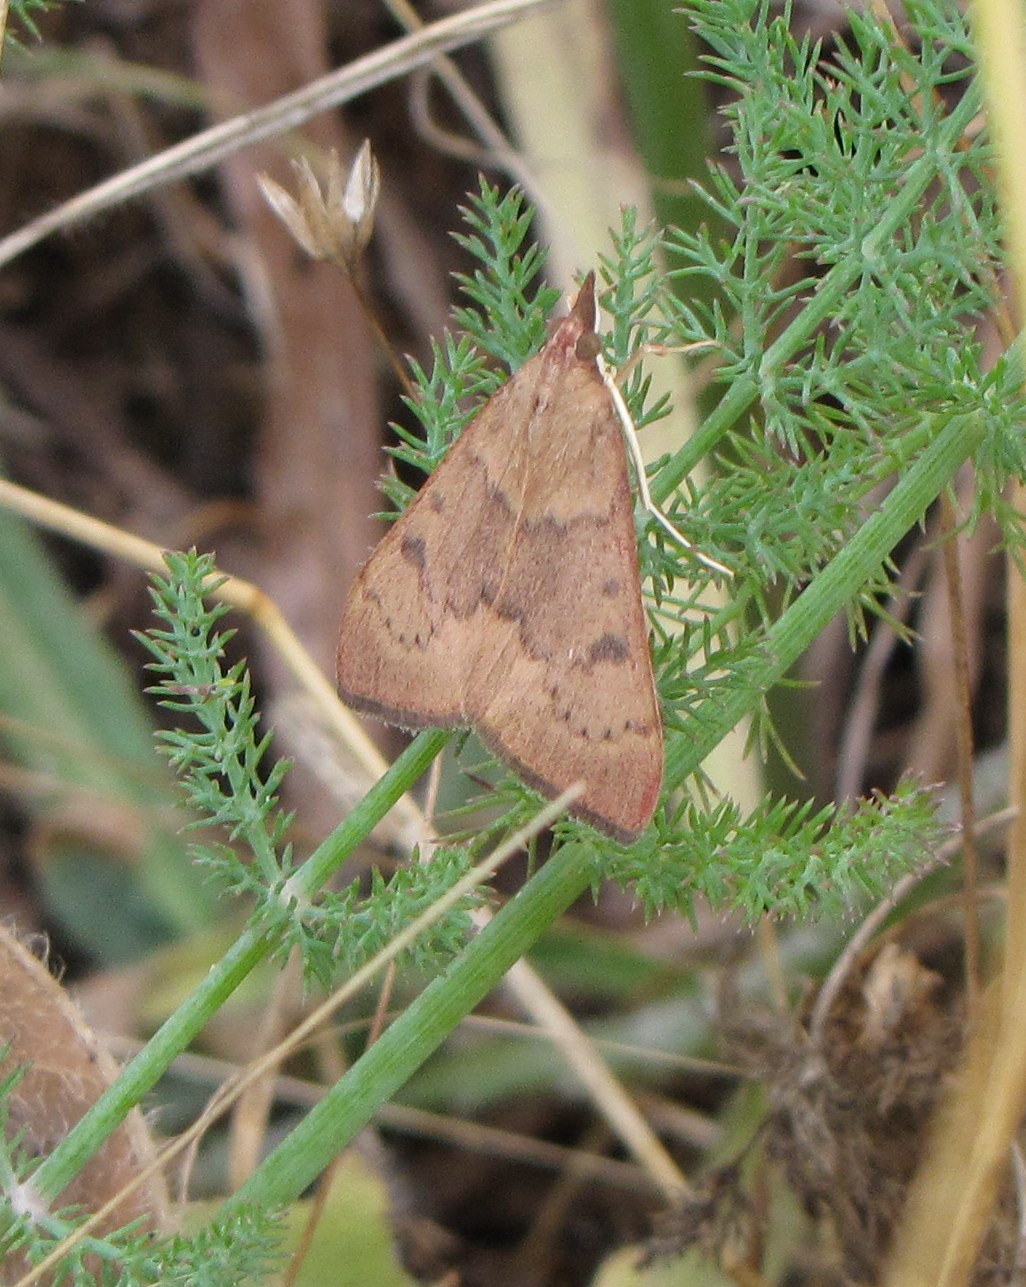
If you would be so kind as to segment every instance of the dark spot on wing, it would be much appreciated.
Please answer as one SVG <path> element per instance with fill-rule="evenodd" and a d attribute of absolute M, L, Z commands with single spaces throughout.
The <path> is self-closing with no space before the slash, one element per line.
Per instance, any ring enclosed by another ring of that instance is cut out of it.
<path fill-rule="evenodd" d="M 505 621 L 520 621 L 524 615 L 522 608 L 507 598 L 495 598 L 493 590 L 493 598 L 488 600 L 499 618 Z"/>
<path fill-rule="evenodd" d="M 589 662 L 609 661 L 620 663 L 625 662 L 629 657 L 629 648 L 623 636 L 607 633 L 599 638 L 589 647 L 588 654 Z"/>
<path fill-rule="evenodd" d="M 426 541 L 420 536 L 405 536 L 401 543 L 401 551 L 403 558 L 422 571 L 426 564 Z"/>

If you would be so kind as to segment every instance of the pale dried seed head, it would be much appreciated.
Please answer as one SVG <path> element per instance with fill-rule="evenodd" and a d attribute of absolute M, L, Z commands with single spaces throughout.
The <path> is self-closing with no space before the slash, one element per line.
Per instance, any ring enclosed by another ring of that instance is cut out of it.
<path fill-rule="evenodd" d="M 305 214 L 291 194 L 268 175 L 262 173 L 256 177 L 261 191 L 273 211 L 283 222 L 306 253 L 315 258 L 319 258 L 319 251 L 309 231 Z"/>
<path fill-rule="evenodd" d="M 346 184 L 343 202 L 343 207 L 352 222 L 359 252 L 364 249 L 371 235 L 380 185 L 380 175 L 379 168 L 368 141 L 365 141 L 357 153 Z"/>
<path fill-rule="evenodd" d="M 297 184 L 297 197 L 293 196 L 265 174 L 257 179 L 268 203 L 303 249 L 313 258 L 333 262 L 351 272 L 371 237 L 380 183 L 378 167 L 368 142 L 363 142 L 347 178 L 334 148 L 328 156 L 321 183 L 306 156 L 293 163 Z"/>

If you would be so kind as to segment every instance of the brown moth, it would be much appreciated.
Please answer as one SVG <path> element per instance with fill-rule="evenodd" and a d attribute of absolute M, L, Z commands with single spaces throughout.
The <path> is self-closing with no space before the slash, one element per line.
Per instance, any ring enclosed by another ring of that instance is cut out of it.
<path fill-rule="evenodd" d="M 489 399 L 372 554 L 352 588 L 344 610 L 338 652 L 338 684 L 349 705 L 403 727 L 471 727 L 486 746 L 532 787 L 551 798 L 578 781 L 586 787 L 570 811 L 625 844 L 635 840 L 653 816 L 663 778 L 663 740 L 641 592 L 632 492 L 621 423 L 600 361 L 594 277 L 591 273 L 543 348 Z"/>

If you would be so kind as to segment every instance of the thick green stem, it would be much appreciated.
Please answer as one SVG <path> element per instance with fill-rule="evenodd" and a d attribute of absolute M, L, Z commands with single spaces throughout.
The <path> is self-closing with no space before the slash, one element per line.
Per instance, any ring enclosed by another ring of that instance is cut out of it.
<path fill-rule="evenodd" d="M 433 981 L 268 1157 L 226 1205 L 226 1213 L 243 1201 L 262 1207 L 287 1203 L 295 1199 L 372 1118 L 376 1108 L 388 1101 L 456 1027 L 499 982 L 510 967 L 528 952 L 533 944 L 587 887 L 593 874 L 588 849 L 579 843 L 564 845 L 466 948 L 445 973 Z"/>
<path fill-rule="evenodd" d="M 247 976 L 277 946 L 277 939 L 251 928 L 246 930 L 181 1007 L 166 1021 L 142 1051 L 125 1068 L 116 1082 L 96 1103 L 33 1174 L 32 1184 L 44 1199 L 53 1200 L 184 1050 Z M 340 826 L 308 860 L 295 882 L 305 893 L 312 894 L 340 865 L 352 850 L 424 772 L 448 740 L 449 733 L 438 731 L 420 734 Z"/>
<path fill-rule="evenodd" d="M 853 595 L 874 575 L 905 534 L 916 524 L 981 441 L 984 427 L 977 420 L 960 417 L 950 420 L 909 469 L 877 511 L 870 516 L 848 544 L 831 561 L 768 632 L 765 646 L 748 665 L 708 721 L 703 720 L 690 737 L 676 739 L 667 757 L 666 777 L 671 784 L 678 784 L 694 773 L 719 742 L 744 717 L 751 714 L 771 687 L 780 681 L 825 626 L 852 601 Z"/>

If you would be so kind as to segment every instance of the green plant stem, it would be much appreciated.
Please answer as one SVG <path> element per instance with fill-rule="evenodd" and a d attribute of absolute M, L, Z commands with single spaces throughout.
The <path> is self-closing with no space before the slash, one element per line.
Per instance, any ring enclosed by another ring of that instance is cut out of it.
<path fill-rule="evenodd" d="M 586 845 L 574 843 L 563 846 L 498 914 L 441 976 L 435 979 L 267 1158 L 221 1210 L 226 1215 L 239 1203 L 275 1206 L 293 1201 L 370 1120 L 376 1112 L 499 982 L 506 972 L 587 887 L 594 873 Z"/>
<path fill-rule="evenodd" d="M 576 846 L 564 846 L 447 973 L 431 985 L 313 1113 L 253 1176 L 243 1193 L 278 1202 L 297 1195 L 318 1172 L 326 1157 L 345 1146 L 376 1110 L 495 984 L 513 961 L 525 954 L 551 921 L 587 887 L 592 873 Z M 981 439 L 983 430 L 977 421 L 956 417 L 945 425 L 877 511 L 773 627 L 762 655 L 754 660 L 714 716 L 688 739 L 676 739 L 667 758 L 667 781 L 678 782 L 696 769 L 719 741 L 783 677 L 828 621 L 850 601 L 853 587 L 862 586 L 950 480 Z M 276 940 L 255 929 L 247 929 L 202 983 L 35 1173 L 32 1182 L 44 1199 L 52 1200 L 153 1085 L 250 971 L 274 949 Z M 317 850 L 292 883 L 297 895 L 313 895 L 357 843 L 419 777 L 448 740 L 446 732 L 421 733 L 334 834 Z"/>
<path fill-rule="evenodd" d="M 862 275 L 873 267 L 874 247 L 893 237 L 913 219 L 927 189 L 936 179 L 937 170 L 932 149 L 928 149 L 908 167 L 899 190 L 888 203 L 873 230 L 851 254 L 835 263 L 816 284 L 814 293 L 805 301 L 799 313 L 762 355 L 755 373 L 740 373 L 698 431 L 660 470 L 650 483 L 653 499 L 660 504 L 666 501 L 703 458 L 713 451 L 723 436 L 756 400 L 762 385 L 773 380 L 794 354 L 811 341 L 821 327 L 840 311 L 842 302 Z M 954 154 L 962 134 L 979 110 L 977 96 L 967 92 L 944 123 L 943 139 Z"/>
<path fill-rule="evenodd" d="M 33 1174 L 31 1183 L 43 1199 L 52 1202 L 182 1052 L 252 970 L 275 949 L 278 939 L 257 928 L 247 929 L 191 995 L 160 1028 L 147 1045 L 124 1069 L 121 1075 Z M 451 736 L 443 730 L 420 733 L 339 827 L 307 861 L 291 882 L 296 896 L 312 896 L 337 869 L 352 850 L 426 770 Z"/>
<path fill-rule="evenodd" d="M 771 628 L 763 650 L 743 668 L 742 675 L 708 722 L 703 721 L 691 737 L 675 739 L 667 756 L 666 777 L 669 784 L 678 784 L 694 773 L 723 737 L 778 683 L 827 624 L 852 601 L 853 588 L 864 585 L 952 479 L 983 438 L 984 428 L 977 418 L 952 417 L 912 465 L 880 507 Z"/>

